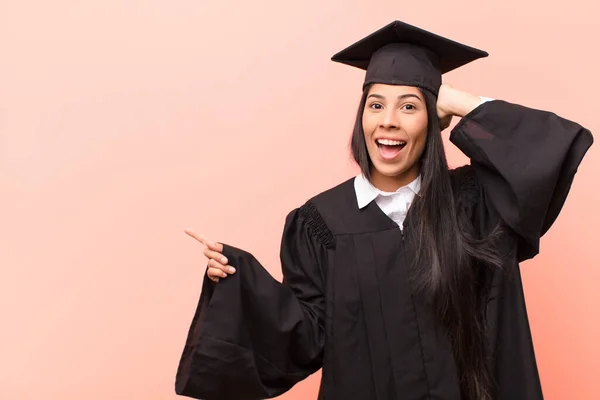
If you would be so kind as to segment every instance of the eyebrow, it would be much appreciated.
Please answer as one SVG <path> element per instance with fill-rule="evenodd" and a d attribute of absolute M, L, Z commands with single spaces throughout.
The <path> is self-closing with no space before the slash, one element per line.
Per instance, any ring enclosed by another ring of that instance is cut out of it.
<path fill-rule="evenodd" d="M 404 100 L 404 99 L 413 97 L 419 99 L 421 102 L 422 100 L 418 95 L 414 94 L 405 94 L 398 96 L 399 101 L 400 100 Z M 368 98 L 373 97 L 381 99 L 385 99 L 385 97 L 381 95 L 375 93 L 368 95 Z"/>

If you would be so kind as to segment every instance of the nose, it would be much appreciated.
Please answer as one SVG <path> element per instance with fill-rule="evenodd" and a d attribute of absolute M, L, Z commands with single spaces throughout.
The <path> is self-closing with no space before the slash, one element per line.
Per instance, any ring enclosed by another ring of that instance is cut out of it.
<path fill-rule="evenodd" d="M 380 127 L 384 129 L 399 129 L 400 125 L 399 119 L 396 110 L 391 108 L 385 111 L 381 116 Z"/>

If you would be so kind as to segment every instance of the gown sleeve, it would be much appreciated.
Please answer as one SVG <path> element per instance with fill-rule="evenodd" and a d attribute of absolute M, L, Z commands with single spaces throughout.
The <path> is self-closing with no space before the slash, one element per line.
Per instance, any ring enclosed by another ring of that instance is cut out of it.
<path fill-rule="evenodd" d="M 215 284 L 205 275 L 199 303 L 192 321 L 176 375 L 175 390 L 177 394 L 193 398 L 211 400 L 254 400 L 275 397 L 285 392 L 298 382 L 320 369 L 324 345 L 325 325 L 324 275 L 327 250 L 332 241 L 332 236 L 314 207 L 309 203 L 291 212 L 286 218 L 280 252 L 284 282 L 277 282 L 251 253 L 224 244 L 223 253 L 238 272 Z"/>
<path fill-rule="evenodd" d="M 470 160 L 490 215 L 497 215 L 514 234 L 517 240 L 518 260 L 522 261 L 534 257 L 539 251 L 540 239 L 555 221 L 565 202 L 576 172 L 585 154 L 594 141 L 591 132 L 579 125 L 549 112 L 533 109 L 499 100 L 483 103 L 462 119 L 450 134 L 450 139 Z"/>

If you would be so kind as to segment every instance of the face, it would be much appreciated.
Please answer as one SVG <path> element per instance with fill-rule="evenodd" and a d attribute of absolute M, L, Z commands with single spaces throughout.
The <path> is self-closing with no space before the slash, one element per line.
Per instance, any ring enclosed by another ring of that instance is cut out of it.
<path fill-rule="evenodd" d="M 372 183 L 381 190 L 388 191 L 394 191 L 416 179 L 419 173 L 419 161 L 424 150 L 426 142 L 428 125 L 426 103 L 423 95 L 417 87 L 376 84 L 370 88 L 363 112 L 362 123 L 367 149 L 373 164 L 372 177 Z"/>

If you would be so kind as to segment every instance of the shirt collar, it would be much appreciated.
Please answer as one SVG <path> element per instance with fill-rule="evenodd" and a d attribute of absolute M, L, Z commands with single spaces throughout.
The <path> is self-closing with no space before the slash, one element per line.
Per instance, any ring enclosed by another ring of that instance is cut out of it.
<path fill-rule="evenodd" d="M 380 195 L 387 196 L 395 194 L 407 188 L 408 189 L 415 194 L 418 194 L 421 186 L 421 179 L 420 174 L 417 178 L 407 185 L 400 188 L 395 192 L 385 192 L 378 189 L 370 183 L 370 182 L 364 175 L 360 174 L 354 179 L 354 186 L 359 209 L 362 209 L 374 200 Z"/>

